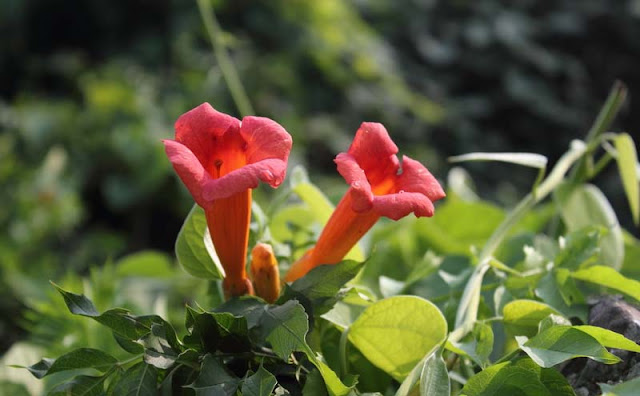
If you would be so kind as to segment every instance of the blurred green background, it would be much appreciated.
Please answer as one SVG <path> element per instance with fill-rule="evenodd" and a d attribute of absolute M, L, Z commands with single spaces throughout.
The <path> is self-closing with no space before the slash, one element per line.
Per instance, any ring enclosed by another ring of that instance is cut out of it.
<path fill-rule="evenodd" d="M 633 135 L 640 129 L 640 107 L 634 99 L 640 85 L 640 0 L 475 1 L 415 0 L 319 0 L 213 1 L 226 44 L 257 115 L 271 117 L 283 125 L 295 139 L 291 162 L 309 167 L 311 178 L 334 198 L 346 187 L 336 176 L 333 156 L 346 149 L 361 121 L 382 121 L 402 151 L 426 164 L 444 184 L 450 167 L 446 157 L 473 151 L 529 151 L 547 155 L 552 162 L 564 152 L 571 139 L 583 137 L 616 78 L 627 83 L 631 97 L 616 124 Z M 173 123 L 179 115 L 205 101 L 221 111 L 240 117 L 223 79 L 195 1 L 3 0 L 0 4 L 0 312 L 0 353 L 30 332 L 51 343 L 51 334 L 70 324 L 37 322 L 38 304 L 53 293 L 46 281 L 92 273 L 109 295 L 118 294 L 107 285 L 113 267 L 91 270 L 134 251 L 153 249 L 173 269 L 172 245 L 192 202 L 167 162 L 160 139 L 173 137 Z M 509 206 L 530 187 L 536 172 L 503 165 L 480 163 L 467 166 L 482 197 Z M 634 229 L 614 165 L 596 181 L 614 204 L 619 218 L 628 230 Z M 189 280 L 172 287 L 190 290 Z"/>

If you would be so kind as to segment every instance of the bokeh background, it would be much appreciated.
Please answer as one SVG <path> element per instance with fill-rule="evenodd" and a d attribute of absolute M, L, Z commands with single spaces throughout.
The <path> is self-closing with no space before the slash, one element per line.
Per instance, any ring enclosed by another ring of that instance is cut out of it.
<path fill-rule="evenodd" d="M 640 88 L 640 0 L 471 1 L 461 0 L 268 0 L 212 1 L 224 42 L 257 115 L 272 117 L 294 136 L 292 163 L 306 165 L 313 180 L 334 198 L 345 188 L 331 159 L 346 148 L 361 121 L 383 122 L 403 153 L 423 161 L 444 184 L 451 166 L 446 157 L 474 151 L 525 151 L 545 154 L 553 162 L 565 151 L 570 141 L 584 136 L 616 78 L 629 87 L 629 98 L 615 127 L 637 137 L 640 129 L 640 105 L 635 100 Z M 241 117 L 225 83 L 195 1 L 163 0 L 104 1 L 100 0 L 3 0 L 0 4 L 0 342 L 0 354 L 17 341 L 38 334 L 44 339 L 65 326 L 63 318 L 44 329 L 34 317 L 38 305 L 51 292 L 47 280 L 91 273 L 91 268 L 141 250 L 160 252 L 171 262 L 174 239 L 193 201 L 173 173 L 160 140 L 173 137 L 173 123 L 179 115 L 205 101 L 221 111 Z M 466 166 L 481 197 L 508 206 L 528 190 L 536 172 L 502 164 L 477 163 Z M 624 227 L 633 230 L 621 185 L 614 165 L 596 181 L 611 200 Z"/>

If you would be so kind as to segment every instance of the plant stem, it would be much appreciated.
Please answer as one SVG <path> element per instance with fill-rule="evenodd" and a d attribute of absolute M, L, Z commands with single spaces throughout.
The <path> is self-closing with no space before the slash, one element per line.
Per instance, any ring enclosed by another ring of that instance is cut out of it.
<path fill-rule="evenodd" d="M 210 0 L 197 0 L 198 8 L 209 37 L 216 60 L 217 60 L 223 76 L 238 110 L 242 116 L 253 115 L 254 111 L 235 68 L 230 58 L 226 48 L 222 40 L 222 32 L 215 16 Z"/>

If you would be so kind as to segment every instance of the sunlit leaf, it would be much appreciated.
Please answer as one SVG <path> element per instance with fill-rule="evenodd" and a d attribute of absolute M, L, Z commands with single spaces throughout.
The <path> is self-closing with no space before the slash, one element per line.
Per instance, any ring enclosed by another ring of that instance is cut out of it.
<path fill-rule="evenodd" d="M 449 157 L 449 162 L 483 161 L 494 161 L 510 163 L 540 169 L 542 169 L 546 167 L 548 160 L 545 156 L 533 153 L 514 153 L 510 152 L 500 153 L 475 152 L 451 157 Z"/>
<path fill-rule="evenodd" d="M 349 340 L 374 364 L 398 380 L 404 379 L 425 355 L 439 346 L 445 339 L 447 332 L 447 324 L 445 318 L 435 305 L 428 301 L 414 296 L 396 296 L 379 301 L 369 306 L 351 326 L 349 332 Z"/>
<path fill-rule="evenodd" d="M 524 351 L 539 365 L 543 367 L 548 368 L 567 360 L 579 357 L 587 357 L 602 363 L 611 364 L 619 363 L 620 359 L 616 356 L 610 353 L 593 337 L 588 334 L 570 326 L 554 326 L 543 331 L 534 337 L 529 339 L 524 336 L 515 336 L 520 348 Z"/>
<path fill-rule="evenodd" d="M 176 240 L 175 251 L 178 261 L 185 270 L 190 274 L 196 277 L 208 279 L 219 279 L 223 278 L 221 270 L 212 258 L 205 245 L 205 235 L 208 230 L 204 210 L 197 205 L 194 205 L 185 220 Z"/>
<path fill-rule="evenodd" d="M 625 277 L 614 269 L 606 266 L 593 266 L 591 267 L 570 273 L 573 278 L 603 286 L 613 289 L 628 295 L 640 301 L 640 282 Z"/>
<path fill-rule="evenodd" d="M 543 303 L 532 300 L 515 300 L 505 305 L 503 309 L 503 321 L 506 329 L 513 335 L 524 335 L 529 337 L 535 335 L 538 330 L 538 326 L 539 322 L 551 314 L 561 315 L 555 309 Z"/>

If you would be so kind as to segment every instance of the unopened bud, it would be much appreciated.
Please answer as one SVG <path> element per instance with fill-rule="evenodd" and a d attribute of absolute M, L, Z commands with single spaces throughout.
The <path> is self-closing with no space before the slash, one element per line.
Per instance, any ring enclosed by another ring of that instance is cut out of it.
<path fill-rule="evenodd" d="M 263 243 L 258 243 L 253 249 L 251 255 L 251 267 L 250 269 L 256 295 L 271 303 L 275 302 L 279 296 L 280 292 L 280 280 L 277 260 L 276 259 L 271 246 Z"/>

